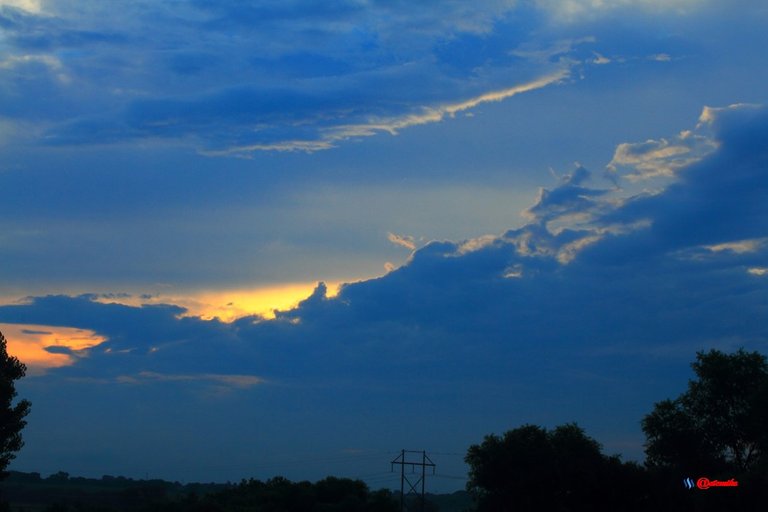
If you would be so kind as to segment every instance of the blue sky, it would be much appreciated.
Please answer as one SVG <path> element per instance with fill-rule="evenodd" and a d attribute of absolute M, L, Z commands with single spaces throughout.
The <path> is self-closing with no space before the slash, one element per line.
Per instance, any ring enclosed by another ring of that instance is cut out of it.
<path fill-rule="evenodd" d="M 696 350 L 745 348 L 768 353 L 768 113 L 765 94 L 768 9 L 762 1 L 646 0 L 343 2 L 0 0 L 0 328 L 30 370 L 19 391 L 34 404 L 15 469 L 88 475 L 117 474 L 187 480 L 234 480 L 283 474 L 291 478 L 364 477 L 373 487 L 395 484 L 387 464 L 401 448 L 428 450 L 439 467 L 434 490 L 462 488 L 462 457 L 468 445 L 527 422 L 550 426 L 576 420 L 611 453 L 642 459 L 640 420 L 655 402 L 683 391 Z"/>

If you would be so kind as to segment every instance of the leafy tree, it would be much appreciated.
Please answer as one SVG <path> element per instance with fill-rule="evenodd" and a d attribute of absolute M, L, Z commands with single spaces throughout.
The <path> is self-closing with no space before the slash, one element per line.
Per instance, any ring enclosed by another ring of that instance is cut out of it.
<path fill-rule="evenodd" d="M 470 467 L 468 489 L 476 498 L 479 511 L 586 510 L 635 510 L 640 508 L 643 497 L 632 489 L 643 489 L 634 478 L 642 477 L 642 470 L 635 465 L 621 463 L 618 457 L 609 457 L 602 454 L 600 445 L 575 424 L 565 424 L 550 431 L 539 426 L 524 425 L 501 436 L 487 435 L 482 444 L 470 446 L 465 460 Z"/>
<path fill-rule="evenodd" d="M 697 353 L 697 360 L 691 365 L 698 379 L 689 381 L 688 390 L 674 400 L 665 400 L 656 404 L 653 411 L 642 420 L 642 427 L 647 439 L 646 446 L 647 464 L 652 467 L 674 469 L 686 472 L 715 471 L 751 472 L 765 467 L 768 462 L 768 364 L 766 357 L 756 352 L 746 352 L 742 349 L 732 355 L 716 350 Z"/>
<path fill-rule="evenodd" d="M 14 405 L 13 402 L 17 394 L 14 382 L 24 376 L 26 372 L 26 366 L 15 357 L 8 355 L 4 336 L 0 332 L 0 478 L 7 476 L 5 470 L 10 462 L 15 458 L 15 454 L 23 445 L 21 430 L 26 424 L 25 418 L 30 409 L 30 401 L 22 400 Z"/>

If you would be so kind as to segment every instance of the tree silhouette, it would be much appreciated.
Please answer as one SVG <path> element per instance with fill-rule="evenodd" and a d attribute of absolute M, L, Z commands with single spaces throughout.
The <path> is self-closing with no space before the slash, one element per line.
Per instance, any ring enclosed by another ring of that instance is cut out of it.
<path fill-rule="evenodd" d="M 766 466 L 768 453 L 768 363 L 763 355 L 756 352 L 747 353 L 742 349 L 732 355 L 716 350 L 697 353 L 697 360 L 691 365 L 698 379 L 690 381 L 687 391 L 674 400 L 665 400 L 656 404 L 653 411 L 642 420 L 642 428 L 647 438 L 646 446 L 647 464 L 652 467 L 675 469 L 686 472 L 707 471 L 733 471 L 741 473 L 753 471 Z"/>
<path fill-rule="evenodd" d="M 574 423 L 556 427 L 553 431 L 534 425 L 524 425 L 501 436 L 487 435 L 482 444 L 470 446 L 465 460 L 470 467 L 468 490 L 475 495 L 478 511 L 591 510 L 640 510 L 645 496 L 636 490 L 644 487 L 636 479 L 644 477 L 642 469 L 635 465 L 622 463 L 618 458 L 603 455 L 599 444 Z"/>
<path fill-rule="evenodd" d="M 5 470 L 10 462 L 15 458 L 15 454 L 23 445 L 21 430 L 26 424 L 25 418 L 30 409 L 30 401 L 22 400 L 14 405 L 13 402 L 17 394 L 14 383 L 26 374 L 26 366 L 15 357 L 8 355 L 4 336 L 0 332 L 0 478 L 6 476 Z"/>
<path fill-rule="evenodd" d="M 665 506 L 670 510 L 718 511 L 722 510 L 763 511 L 768 500 L 768 363 L 762 354 L 740 350 L 730 355 L 715 349 L 708 352 L 698 352 L 696 361 L 691 364 L 697 379 L 689 381 L 688 390 L 673 400 L 669 399 L 655 404 L 654 410 L 642 420 L 642 428 L 646 436 L 646 460 L 657 495 L 664 496 Z M 690 491 L 679 483 L 685 477 L 696 479 L 703 477 L 720 480 L 735 479 L 740 484 L 730 492 Z"/>

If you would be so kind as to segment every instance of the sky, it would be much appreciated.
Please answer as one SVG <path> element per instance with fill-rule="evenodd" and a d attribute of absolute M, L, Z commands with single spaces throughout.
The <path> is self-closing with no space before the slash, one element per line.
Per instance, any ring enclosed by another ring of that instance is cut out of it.
<path fill-rule="evenodd" d="M 330 474 L 363 479 L 374 488 L 400 485 L 389 464 L 402 449 L 425 450 L 438 466 L 426 489 L 443 492 L 464 488 L 467 470 L 462 461 L 468 446 L 526 423 L 551 427 L 575 420 L 611 454 L 643 461 L 642 419 L 656 402 L 684 392 L 697 350 L 768 350 L 768 29 L 768 7 L 763 0 L 588 0 L 386 1 L 80 0 L 0 0 L 0 330 L 29 371 L 17 391 L 32 402 L 23 449 L 10 469 L 99 477 L 105 474 L 184 481 L 238 481 L 242 478 L 318 479 Z"/>

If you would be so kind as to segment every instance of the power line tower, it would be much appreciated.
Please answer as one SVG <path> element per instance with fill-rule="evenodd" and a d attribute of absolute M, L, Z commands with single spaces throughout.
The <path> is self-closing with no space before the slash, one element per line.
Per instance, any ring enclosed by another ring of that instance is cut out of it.
<path fill-rule="evenodd" d="M 400 498 L 401 512 L 411 511 L 410 505 L 406 497 L 412 495 L 418 497 L 419 510 L 423 512 L 425 507 L 425 490 L 426 468 L 431 466 L 433 475 L 435 474 L 435 465 L 427 455 L 425 451 L 403 450 L 400 455 L 391 461 L 392 472 L 394 469 L 394 465 L 400 465 L 401 469 L 401 490 Z M 406 475 L 405 466 L 411 466 L 411 475 L 418 475 L 417 479 L 413 481 Z M 419 461 L 413 454 L 422 454 Z M 421 467 L 421 472 L 417 474 L 416 467 Z M 407 493 L 405 491 L 405 484 L 408 484 L 409 489 Z M 409 461 L 407 454 L 412 454 Z M 420 483 L 420 491 L 417 489 Z"/>

